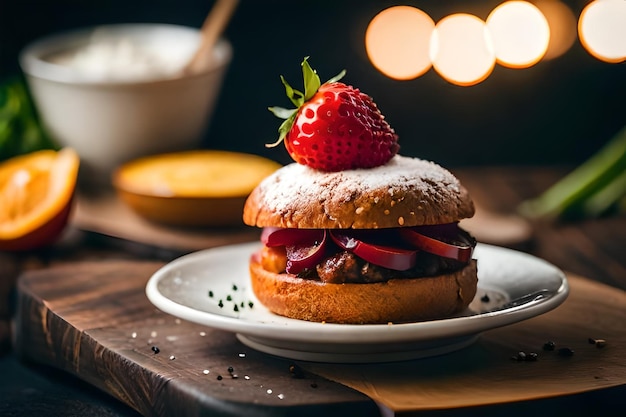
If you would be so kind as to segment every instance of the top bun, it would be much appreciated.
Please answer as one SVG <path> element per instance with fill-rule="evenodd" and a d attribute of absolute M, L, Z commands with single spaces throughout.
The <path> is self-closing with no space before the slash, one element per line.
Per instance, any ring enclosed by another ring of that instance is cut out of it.
<path fill-rule="evenodd" d="M 261 227 L 346 229 L 368 229 L 402 227 L 451 223 L 474 216 L 474 205 L 467 191 L 450 172 L 433 162 L 396 155 L 386 164 L 375 168 L 350 170 L 335 172 L 322 172 L 297 163 L 286 165 L 264 179 L 250 194 L 244 206 L 243 219 L 247 225 Z"/>

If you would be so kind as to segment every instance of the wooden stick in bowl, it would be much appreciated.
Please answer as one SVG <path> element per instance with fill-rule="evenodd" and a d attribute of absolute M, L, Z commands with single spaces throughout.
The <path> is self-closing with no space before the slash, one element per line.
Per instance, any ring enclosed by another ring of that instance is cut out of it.
<path fill-rule="evenodd" d="M 188 64 L 184 68 L 184 73 L 191 73 L 199 71 L 207 66 L 211 58 L 211 53 L 215 45 L 233 14 L 238 4 L 239 0 L 217 0 L 215 4 L 207 16 L 201 28 L 201 41 L 198 49 Z"/>

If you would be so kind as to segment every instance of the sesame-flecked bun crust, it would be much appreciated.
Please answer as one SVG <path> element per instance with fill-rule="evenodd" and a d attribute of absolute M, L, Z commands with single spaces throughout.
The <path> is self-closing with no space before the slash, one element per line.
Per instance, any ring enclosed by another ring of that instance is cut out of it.
<path fill-rule="evenodd" d="M 259 227 L 369 229 L 452 223 L 474 215 L 474 205 L 467 191 L 449 171 L 434 163 L 424 160 L 396 155 L 387 164 L 375 168 L 330 172 L 322 172 L 297 163 L 287 165 L 265 178 L 252 192 L 244 205 L 243 219 L 247 225 Z"/>

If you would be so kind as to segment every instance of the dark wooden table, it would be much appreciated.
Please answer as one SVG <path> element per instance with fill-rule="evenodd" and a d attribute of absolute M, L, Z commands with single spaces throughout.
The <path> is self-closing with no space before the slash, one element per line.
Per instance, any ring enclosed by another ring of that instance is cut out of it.
<path fill-rule="evenodd" d="M 39 364 L 35 361 L 22 361 L 9 342 L 10 327 L 14 312 L 14 285 L 19 275 L 30 271 L 51 268 L 60 263 L 107 260 L 138 260 L 166 262 L 186 252 L 185 248 L 176 248 L 133 242 L 99 233 L 72 228 L 63 241 L 48 250 L 17 256 L 0 252 L 0 384 L 0 416 L 33 416 L 37 415 L 72 416 L 139 416 L 137 411 L 77 378 L 59 370 Z M 592 219 L 566 223 L 530 223 L 527 229 L 512 234 L 503 244 L 541 257 L 570 273 L 604 284 L 626 292 L 626 217 L 622 214 L 599 219 Z M 543 168 L 486 167 L 455 170 L 455 172 L 472 193 L 480 209 L 498 216 L 509 216 L 523 199 L 538 195 L 568 171 L 560 168 Z M 436 416 L 477 415 L 485 416 L 496 415 L 619 415 L 623 409 L 626 387 L 622 386 L 560 397 L 464 409 L 440 410 L 419 414 Z"/>

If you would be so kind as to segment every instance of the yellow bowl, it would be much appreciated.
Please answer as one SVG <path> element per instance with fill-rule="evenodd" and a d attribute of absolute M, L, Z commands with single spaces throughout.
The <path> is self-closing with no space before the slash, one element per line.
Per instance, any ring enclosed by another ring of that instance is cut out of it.
<path fill-rule="evenodd" d="M 114 172 L 112 180 L 119 198 L 139 215 L 153 222 L 175 226 L 209 226 L 214 227 L 243 225 L 242 212 L 246 198 L 262 179 L 282 166 L 271 160 L 255 155 L 235 152 L 208 150 L 199 150 L 163 154 L 141 158 L 124 164 Z"/>

